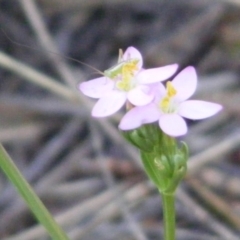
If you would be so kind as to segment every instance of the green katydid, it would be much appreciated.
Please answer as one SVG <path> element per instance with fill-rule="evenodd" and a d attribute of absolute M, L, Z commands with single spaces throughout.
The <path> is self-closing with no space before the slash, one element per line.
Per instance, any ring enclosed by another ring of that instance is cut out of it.
<path fill-rule="evenodd" d="M 123 53 L 122 49 L 119 49 L 119 54 L 118 63 L 112 67 L 104 71 L 104 76 L 109 77 L 107 78 L 113 79 L 120 75 L 122 75 L 126 74 L 126 71 L 131 72 L 132 72 L 137 69 L 137 64 L 139 61 L 138 59 L 134 59 L 122 60 L 123 58 Z"/>

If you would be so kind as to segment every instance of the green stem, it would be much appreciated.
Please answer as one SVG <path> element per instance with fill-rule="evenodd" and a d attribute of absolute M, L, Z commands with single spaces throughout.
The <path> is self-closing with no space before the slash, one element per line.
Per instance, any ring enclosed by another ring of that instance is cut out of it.
<path fill-rule="evenodd" d="M 65 233 L 53 218 L 31 187 L 17 168 L 14 163 L 5 150 L 1 144 L 0 146 L 0 167 L 5 173 L 8 178 L 13 184 L 19 193 L 23 198 L 38 220 L 46 229 L 51 237 L 55 240 L 67 240 L 69 239 Z"/>
<path fill-rule="evenodd" d="M 163 207 L 164 225 L 164 240 L 175 240 L 175 227 L 176 229 L 175 220 L 175 198 L 174 194 L 170 195 L 162 193 L 161 195 L 162 197 Z"/>

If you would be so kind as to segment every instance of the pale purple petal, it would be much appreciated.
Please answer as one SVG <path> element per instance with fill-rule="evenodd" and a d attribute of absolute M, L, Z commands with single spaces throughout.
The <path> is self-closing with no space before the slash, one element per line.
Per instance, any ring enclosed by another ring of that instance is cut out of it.
<path fill-rule="evenodd" d="M 144 84 L 149 84 L 158 82 L 163 81 L 171 77 L 176 71 L 179 65 L 175 64 L 165 66 L 156 68 L 142 70 L 138 75 L 137 78 L 139 83 Z"/>
<path fill-rule="evenodd" d="M 119 128 L 122 130 L 131 130 L 139 127 L 143 124 L 151 123 L 157 121 L 159 118 L 160 117 L 160 113 L 155 104 L 148 104 L 148 105 L 140 107 L 136 107 L 127 112 L 122 119 L 119 125 Z"/>
<path fill-rule="evenodd" d="M 186 118 L 195 120 L 200 119 L 208 118 L 208 117 L 212 116 L 218 112 L 222 109 L 222 106 L 218 104 L 204 101 L 194 100 L 187 100 L 189 101 L 182 102 L 179 107 L 178 113 L 182 116 Z"/>
<path fill-rule="evenodd" d="M 155 103 L 159 103 L 159 102 L 166 94 L 166 90 L 164 86 L 160 81 L 159 83 L 155 83 L 151 84 L 148 85 L 150 89 L 150 94 L 153 94 L 154 96 L 154 101 Z"/>
<path fill-rule="evenodd" d="M 191 97 L 195 91 L 197 86 L 197 76 L 194 67 L 190 66 L 188 67 L 187 67 L 183 70 L 173 79 L 172 84 L 175 88 L 177 92 L 176 98 L 181 101 L 183 101 Z"/>
<path fill-rule="evenodd" d="M 138 65 L 139 71 L 142 68 L 143 64 L 143 59 L 141 54 L 136 48 L 131 46 L 132 47 L 128 47 L 124 53 L 123 56 L 123 60 L 126 61 L 131 59 L 135 59 L 139 60 Z"/>
<path fill-rule="evenodd" d="M 119 110 L 124 104 L 126 100 L 126 94 L 125 92 L 117 91 L 113 91 L 100 98 L 94 106 L 93 110 L 92 111 L 92 116 L 95 117 L 105 117 L 113 114 Z"/>
<path fill-rule="evenodd" d="M 151 90 L 148 86 L 145 86 L 141 85 L 129 91 L 127 97 L 130 102 L 134 105 L 138 106 L 142 106 L 146 105 L 152 101 L 154 97 L 154 94 L 150 93 L 150 89 Z"/>
<path fill-rule="evenodd" d="M 109 79 L 105 77 L 101 77 L 99 78 L 98 78 L 84 82 L 79 84 L 79 90 L 85 95 L 94 98 L 100 98 L 106 94 L 108 92 L 113 89 L 114 85 L 114 82 Z"/>
<path fill-rule="evenodd" d="M 165 114 L 161 116 L 159 120 L 159 125 L 163 132 L 164 132 L 168 135 L 175 137 L 177 137 L 183 135 L 187 133 L 187 126 L 185 120 L 180 116 L 176 114 Z"/>

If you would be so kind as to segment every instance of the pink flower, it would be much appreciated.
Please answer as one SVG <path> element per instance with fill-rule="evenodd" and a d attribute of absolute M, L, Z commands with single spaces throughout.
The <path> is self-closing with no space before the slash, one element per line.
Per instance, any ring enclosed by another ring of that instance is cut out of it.
<path fill-rule="evenodd" d="M 162 83 L 153 84 L 154 88 L 152 90 L 155 96 L 154 101 L 145 106 L 136 107 L 127 112 L 120 122 L 119 127 L 122 130 L 129 130 L 137 128 L 144 124 L 150 123 L 158 121 L 160 128 L 168 135 L 175 137 L 186 134 L 187 130 L 187 126 L 183 117 L 194 120 L 203 119 L 212 116 L 221 110 L 222 106 L 218 104 L 204 101 L 194 100 L 186 100 L 192 96 L 196 89 L 197 83 L 197 77 L 195 69 L 193 67 L 189 66 L 179 73 L 172 81 L 168 81 L 165 88 Z"/>
<path fill-rule="evenodd" d="M 135 47 L 128 47 L 124 54 L 119 56 L 119 62 L 114 66 L 104 71 L 104 76 L 80 84 L 79 89 L 87 96 L 94 98 L 99 99 L 92 110 L 92 116 L 97 117 L 104 117 L 115 113 L 122 107 L 127 100 L 134 105 L 141 106 L 148 104 L 153 100 L 154 96 L 148 84 L 154 83 L 165 80 L 170 77 L 176 72 L 178 65 L 176 64 L 169 65 L 162 67 L 150 69 L 146 70 L 142 68 L 143 62 L 141 53 Z"/>

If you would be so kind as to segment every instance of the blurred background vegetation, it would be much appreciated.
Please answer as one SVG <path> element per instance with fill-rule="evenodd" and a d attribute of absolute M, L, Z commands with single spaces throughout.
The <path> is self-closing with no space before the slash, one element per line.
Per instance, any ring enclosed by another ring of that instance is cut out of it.
<path fill-rule="evenodd" d="M 189 122 L 190 131 L 182 140 L 186 141 L 190 148 L 189 171 L 177 194 L 177 240 L 232 240 L 239 239 L 240 229 L 240 104 L 240 5 L 238 1 L 202 0 L 76 0 L 0 0 L 0 139 L 17 165 L 56 219 L 67 232 L 71 239 L 126 240 L 162 239 L 162 217 L 161 200 L 157 192 L 142 170 L 137 151 L 125 142 L 117 129 L 117 124 L 123 112 L 106 119 L 92 119 L 90 113 L 94 101 L 83 96 L 77 89 L 79 83 L 98 76 L 92 70 L 63 56 L 67 56 L 87 63 L 103 71 L 116 62 L 119 48 L 125 49 L 131 45 L 137 47 L 143 54 L 146 67 L 154 67 L 172 63 L 179 63 L 180 67 L 179 71 L 189 64 L 195 66 L 199 76 L 199 86 L 194 98 L 221 103 L 225 109 L 217 116 L 202 122 Z M 0 172 L 0 238 L 6 240 L 32 240 L 49 239 L 42 227 L 38 224 L 23 202 L 9 183 L 2 172 Z"/>

